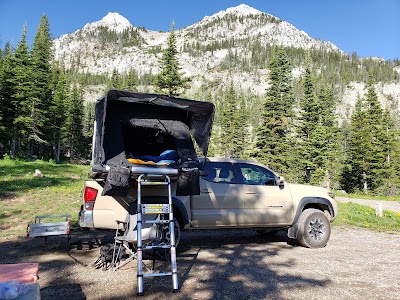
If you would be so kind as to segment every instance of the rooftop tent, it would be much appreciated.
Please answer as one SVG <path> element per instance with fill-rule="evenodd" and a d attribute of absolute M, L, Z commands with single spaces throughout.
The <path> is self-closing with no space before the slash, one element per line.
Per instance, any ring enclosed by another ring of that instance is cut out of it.
<path fill-rule="evenodd" d="M 129 91 L 112 89 L 96 102 L 95 115 L 95 124 L 93 140 L 93 148 L 92 167 L 94 172 L 105 172 L 105 165 L 129 165 L 127 155 L 151 155 L 155 156 L 166 150 L 175 150 L 178 154 L 181 164 L 190 159 L 197 160 L 192 140 L 193 138 L 205 156 L 207 155 L 215 108 L 212 103 L 178 98 L 163 95 L 140 93 Z"/>

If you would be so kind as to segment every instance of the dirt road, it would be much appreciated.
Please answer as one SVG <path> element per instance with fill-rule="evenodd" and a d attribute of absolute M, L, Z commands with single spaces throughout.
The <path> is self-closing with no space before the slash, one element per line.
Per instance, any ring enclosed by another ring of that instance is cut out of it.
<path fill-rule="evenodd" d="M 377 208 L 379 203 L 383 204 L 382 205 L 382 209 L 384 210 L 388 210 L 400 213 L 400 202 L 391 201 L 373 200 L 359 199 L 355 198 L 341 197 L 336 197 L 336 200 L 342 202 L 351 202 L 355 203 L 369 206 L 376 209 Z"/>
<path fill-rule="evenodd" d="M 172 293 L 171 277 L 145 279 L 144 287 L 145 295 L 139 299 L 316 299 L 400 299 L 400 234 L 377 233 L 363 229 L 334 227 L 330 241 L 324 249 L 308 249 L 292 245 L 283 232 L 273 237 L 263 237 L 252 231 L 236 230 L 204 231 L 186 232 L 182 234 L 181 244 L 178 249 L 178 264 L 180 291 L 176 294 Z M 94 269 L 91 265 L 99 253 L 98 238 L 105 242 L 113 236 L 92 232 L 82 235 L 73 236 L 69 251 L 66 237 L 50 237 L 45 248 L 43 239 L 34 239 L 0 244 L 0 263 L 40 262 L 39 280 L 42 300 L 53 299 L 98 299 L 107 300 L 136 298 L 136 261 L 115 272 Z M 157 266 L 164 265 L 161 260 Z"/>

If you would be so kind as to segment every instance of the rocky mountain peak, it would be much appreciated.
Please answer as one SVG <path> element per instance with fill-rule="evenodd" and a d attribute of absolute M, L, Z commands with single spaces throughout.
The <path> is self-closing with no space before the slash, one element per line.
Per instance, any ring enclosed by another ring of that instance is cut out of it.
<path fill-rule="evenodd" d="M 220 11 L 219 13 L 215 14 L 215 16 L 229 14 L 235 14 L 239 16 L 244 16 L 251 15 L 262 14 L 262 12 L 249 6 L 245 4 L 244 4 L 237 5 L 239 6 L 229 8 L 225 10 Z"/>
<path fill-rule="evenodd" d="M 287 22 L 267 13 L 259 11 L 245 4 L 241 4 L 205 17 L 200 21 L 176 31 L 176 42 L 178 50 L 178 59 L 184 75 L 192 78 L 192 94 L 208 84 L 218 82 L 218 85 L 225 86 L 232 80 L 238 89 L 249 91 L 255 94 L 263 94 L 268 86 L 268 68 L 264 63 L 268 47 L 276 45 L 297 49 L 331 52 L 341 55 L 345 54 L 332 43 L 310 37 L 307 33 Z M 160 70 L 160 59 L 168 38 L 169 32 L 158 32 L 147 29 L 134 27 L 126 18 L 115 12 L 110 12 L 100 20 L 86 25 L 73 33 L 63 35 L 54 41 L 55 57 L 66 69 L 79 73 L 106 75 L 110 76 L 115 69 L 121 74 L 125 74 L 132 69 L 140 76 L 157 74 Z M 347 111 L 346 102 L 353 106 L 357 98 L 364 90 L 364 84 L 351 86 L 343 92 L 343 98 L 349 99 L 342 104 L 343 112 Z M 381 86 L 379 95 L 388 95 L 398 98 L 400 88 L 398 84 Z M 293 68 L 293 77 L 300 77 L 304 70 L 301 64 Z M 394 71 L 400 72 L 399 66 Z"/>
<path fill-rule="evenodd" d="M 254 8 L 244 4 L 237 5 L 239 6 L 229 8 L 225 10 L 222 10 L 210 16 L 206 16 L 198 23 L 202 23 L 211 21 L 215 19 L 221 19 L 225 17 L 227 15 L 234 14 L 238 16 L 244 16 L 262 14 L 264 13 L 260 11 L 255 9 Z"/>
<path fill-rule="evenodd" d="M 327 51 L 338 51 L 337 47 L 328 42 L 314 39 L 292 25 L 271 15 L 244 4 L 222 10 L 176 32 L 176 43 L 181 52 L 179 56 L 183 70 L 187 76 L 201 76 L 205 74 L 210 75 L 211 70 L 216 71 L 226 58 L 229 53 L 236 53 L 244 58 L 248 56 L 248 46 L 256 41 L 262 45 L 277 45 L 289 47 L 308 49 L 312 48 Z M 139 74 L 154 74 L 159 72 L 159 63 L 160 51 L 165 45 L 169 33 L 156 32 L 146 29 L 138 29 L 119 13 L 110 12 L 99 21 L 87 24 L 81 29 L 71 34 L 65 35 L 55 40 L 55 60 L 62 60 L 67 69 L 72 68 L 79 72 L 85 72 L 93 74 L 110 74 L 115 68 L 121 73 L 126 73 L 132 65 Z M 130 32 L 131 36 L 122 36 L 123 31 L 130 28 L 137 31 Z M 109 34 L 101 29 L 105 29 L 118 35 Z"/>
<path fill-rule="evenodd" d="M 83 30 L 92 30 L 97 28 L 98 27 L 106 27 L 110 30 L 115 31 L 119 33 L 123 32 L 124 30 L 133 26 L 127 19 L 118 13 L 114 12 L 109 12 L 108 14 L 99 21 L 87 24 L 83 27 Z"/>

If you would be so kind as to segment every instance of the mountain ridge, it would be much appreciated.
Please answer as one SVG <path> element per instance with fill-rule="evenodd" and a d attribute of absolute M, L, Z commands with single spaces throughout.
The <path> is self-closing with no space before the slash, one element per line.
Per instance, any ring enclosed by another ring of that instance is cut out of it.
<path fill-rule="evenodd" d="M 314 47 L 318 47 L 336 51 L 339 50 L 336 46 L 329 42 L 322 41 L 309 37 L 307 33 L 296 28 L 292 25 L 273 16 L 255 9 L 242 3 L 241 5 L 223 10 L 210 16 L 206 16 L 200 21 L 178 30 L 176 30 L 177 42 L 177 46 L 182 47 L 184 43 L 189 43 L 193 40 L 189 37 L 196 31 L 207 26 L 209 29 L 202 35 L 200 35 L 201 41 L 204 45 L 208 45 L 214 41 L 228 40 L 234 38 L 244 38 L 240 33 L 247 30 L 246 38 L 260 36 L 260 42 L 279 45 L 289 47 L 295 47 L 307 49 Z M 85 48 L 95 50 L 93 45 L 92 47 L 89 42 L 81 41 L 78 46 L 77 41 L 83 34 L 88 33 L 94 35 L 96 30 L 107 27 L 110 31 L 114 31 L 119 34 L 128 29 L 136 30 L 144 41 L 143 48 L 147 48 L 157 46 L 164 46 L 169 33 L 158 32 L 145 29 L 140 29 L 131 23 L 124 17 L 120 14 L 115 12 L 110 12 L 104 17 L 98 21 L 86 24 L 83 28 L 79 29 L 72 33 L 63 35 L 55 40 L 55 56 L 56 60 L 67 59 L 65 68 L 69 69 L 68 61 L 70 57 L 76 55 L 75 50 L 80 50 L 77 48 Z M 124 73 L 129 70 L 124 65 L 124 60 L 120 57 L 117 58 L 118 64 L 105 64 L 103 68 L 94 68 L 89 61 L 85 61 L 86 68 L 78 71 L 96 73 L 94 74 L 105 73 L 110 74 L 115 67 L 119 72 Z M 247 18 L 246 22 L 236 25 L 229 21 L 224 22 L 223 18 L 229 18 L 229 16 L 235 16 L 235 18 Z M 219 25 L 217 29 L 210 24 L 217 20 L 231 28 L 224 29 Z M 155 68 L 149 67 L 138 71 L 141 73 L 156 73 Z M 249 22 L 249 16 L 259 16 L 259 18 Z M 274 23 L 264 23 L 269 20 L 274 20 Z M 157 61 L 150 60 L 151 63 L 157 64 Z M 214 63 L 218 63 L 219 57 L 217 57 Z M 126 49 L 128 53 L 134 49 Z M 185 66 L 183 63 L 183 71 L 185 71 Z M 106 65 L 112 65 L 108 68 Z"/>
<path fill-rule="evenodd" d="M 217 82 L 219 86 L 228 86 L 231 80 L 237 90 L 245 90 L 258 95 L 263 95 L 268 87 L 268 65 L 266 64 L 267 48 L 278 45 L 290 49 L 296 49 L 318 51 L 322 53 L 336 53 L 339 58 L 351 62 L 351 56 L 345 53 L 331 42 L 313 38 L 306 33 L 287 22 L 267 13 L 255 9 L 245 4 L 241 4 L 204 17 L 199 21 L 175 31 L 179 62 L 185 75 L 192 78 L 192 88 L 188 93 L 193 95 L 207 85 Z M 76 73 L 86 73 L 110 76 L 115 69 L 122 75 L 133 69 L 141 76 L 157 74 L 160 70 L 160 58 L 170 32 L 163 32 L 137 27 L 119 13 L 110 12 L 100 20 L 90 23 L 72 33 L 63 35 L 54 40 L 55 50 L 55 60 L 59 61 L 67 70 L 72 70 Z M 364 93 L 364 85 L 349 83 L 341 88 L 341 94 L 344 98 L 342 105 L 338 110 L 343 112 L 348 111 L 348 106 L 353 107 L 357 98 Z M 396 83 L 379 87 L 382 92 L 378 95 L 383 104 L 390 98 L 398 99 L 400 95 L 400 83 Z M 294 66 L 292 73 L 294 78 L 299 78 L 304 70 L 304 64 Z M 261 55 L 261 62 L 251 62 L 255 57 Z M 321 65 L 315 71 L 320 72 L 327 66 Z M 247 64 L 248 68 L 237 64 Z M 392 71 L 400 71 L 399 66 Z"/>

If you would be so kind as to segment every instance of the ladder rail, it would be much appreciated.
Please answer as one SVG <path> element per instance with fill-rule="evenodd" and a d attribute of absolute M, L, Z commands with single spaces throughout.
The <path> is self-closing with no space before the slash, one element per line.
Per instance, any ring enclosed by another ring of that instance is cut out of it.
<path fill-rule="evenodd" d="M 152 174 L 144 173 L 139 176 L 137 180 L 138 184 L 137 195 L 138 196 L 137 203 L 137 282 L 138 290 L 137 295 L 139 296 L 143 295 L 143 281 L 145 277 L 166 276 L 172 276 L 173 292 L 177 292 L 179 284 L 178 283 L 177 269 L 176 254 L 176 244 L 174 226 L 174 220 L 172 198 L 172 193 L 171 182 L 169 176 L 165 174 Z M 171 272 L 166 272 L 147 274 L 143 274 L 143 249 L 170 249 L 171 268 Z M 147 223 L 160 224 L 164 223 L 169 225 L 170 240 L 168 244 L 163 243 L 159 245 L 143 246 L 142 233 L 143 223 Z M 163 204 L 154 204 L 146 206 L 147 205 L 142 204 L 142 186 L 155 186 L 157 185 L 163 185 L 167 186 L 168 200 L 168 208 Z M 155 214 L 160 215 L 168 214 L 168 220 L 143 220 L 142 215 L 144 214 Z"/>

